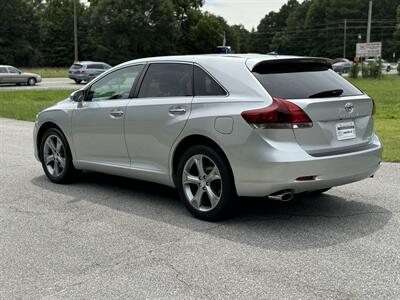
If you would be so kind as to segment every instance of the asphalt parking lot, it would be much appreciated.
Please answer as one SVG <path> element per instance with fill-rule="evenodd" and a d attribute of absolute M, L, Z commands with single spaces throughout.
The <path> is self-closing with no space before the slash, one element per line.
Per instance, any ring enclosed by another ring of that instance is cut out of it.
<path fill-rule="evenodd" d="M 27 90 L 60 89 L 67 89 L 76 90 L 81 88 L 84 87 L 85 83 L 79 84 L 77 84 L 72 80 L 68 78 L 43 78 L 41 83 L 36 84 L 35 86 L 21 85 L 17 86 L 14 84 L 15 85 L 5 84 L 0 84 L 0 91 L 15 90 Z"/>
<path fill-rule="evenodd" d="M 175 190 L 154 184 L 95 173 L 84 173 L 80 182 L 65 186 L 52 184 L 45 177 L 38 162 L 33 158 L 32 141 L 32 123 L 4 119 L 0 119 L 0 299 L 22 298 L 37 299 L 45 298 L 97 299 L 155 298 L 204 299 L 213 298 L 280 299 L 398 299 L 400 292 L 400 164 L 385 163 L 374 178 L 334 189 L 324 195 L 313 198 L 304 197 L 290 203 L 281 203 L 257 199 L 241 199 L 235 218 L 219 223 L 208 223 L 192 218 L 177 199 Z"/>

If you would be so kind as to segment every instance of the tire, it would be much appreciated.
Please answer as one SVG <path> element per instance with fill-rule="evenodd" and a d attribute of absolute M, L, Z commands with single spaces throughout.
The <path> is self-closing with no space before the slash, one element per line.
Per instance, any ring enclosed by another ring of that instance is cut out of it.
<path fill-rule="evenodd" d="M 178 165 L 177 174 L 177 185 L 179 194 L 186 207 L 192 215 L 199 219 L 209 221 L 217 221 L 225 218 L 229 216 L 236 201 L 236 193 L 234 185 L 233 176 L 227 164 L 221 156 L 213 149 L 207 146 L 201 145 L 195 145 L 188 149 L 183 155 Z M 199 173 L 199 166 L 202 166 L 203 171 Z"/>
<path fill-rule="evenodd" d="M 28 79 L 27 84 L 27 85 L 32 86 L 36 85 L 36 79 L 32 77 Z"/>
<path fill-rule="evenodd" d="M 49 179 L 51 181 L 58 184 L 69 183 L 73 181 L 80 172 L 74 168 L 72 161 L 72 155 L 67 140 L 59 129 L 55 128 L 50 128 L 43 135 L 40 146 L 40 157 L 43 169 L 46 175 Z"/>
<path fill-rule="evenodd" d="M 75 80 L 76 84 L 80 84 L 82 81 L 83 80 L 79 80 L 75 79 L 74 82 Z"/>

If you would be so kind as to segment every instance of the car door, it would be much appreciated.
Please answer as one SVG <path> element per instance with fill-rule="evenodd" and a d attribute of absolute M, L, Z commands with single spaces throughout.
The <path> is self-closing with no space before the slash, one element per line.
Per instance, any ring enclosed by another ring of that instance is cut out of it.
<path fill-rule="evenodd" d="M 7 83 L 8 71 L 6 67 L 0 67 L 0 84 L 3 83 Z"/>
<path fill-rule="evenodd" d="M 72 133 L 74 148 L 77 160 L 81 163 L 98 164 L 130 167 L 130 158 L 127 151 L 124 134 L 124 119 L 127 105 L 130 100 L 132 91 L 143 68 L 143 65 L 135 65 L 118 69 L 97 80 L 87 88 L 86 92 L 85 101 L 78 103 L 72 115 Z"/>
<path fill-rule="evenodd" d="M 129 102 L 126 113 L 125 124 L 125 132 L 128 152 L 132 159 L 132 165 L 134 169 L 152 174 L 153 179 L 158 174 L 166 178 L 168 176 L 169 162 L 169 155 L 172 145 L 183 129 L 189 116 L 191 109 L 191 104 L 193 97 L 193 63 L 177 63 L 153 63 L 149 64 L 136 97 Z"/>
<path fill-rule="evenodd" d="M 27 81 L 23 79 L 25 78 L 24 77 L 19 70 L 13 67 L 8 67 L 8 73 L 9 71 L 8 78 L 8 82 L 11 83 L 24 83 Z"/>

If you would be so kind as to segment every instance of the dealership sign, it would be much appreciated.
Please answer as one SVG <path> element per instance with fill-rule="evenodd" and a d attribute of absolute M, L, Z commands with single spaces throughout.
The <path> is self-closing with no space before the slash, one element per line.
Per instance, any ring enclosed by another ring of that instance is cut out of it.
<path fill-rule="evenodd" d="M 381 56 L 382 50 L 382 43 L 380 42 L 376 42 L 372 43 L 357 43 L 356 46 L 356 56 L 361 57 L 376 57 Z"/>

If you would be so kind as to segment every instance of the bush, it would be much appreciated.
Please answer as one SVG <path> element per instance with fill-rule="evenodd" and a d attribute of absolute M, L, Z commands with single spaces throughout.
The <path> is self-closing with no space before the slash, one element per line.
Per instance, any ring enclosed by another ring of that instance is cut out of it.
<path fill-rule="evenodd" d="M 360 70 L 360 66 L 359 63 L 353 63 L 350 69 L 349 76 L 352 78 L 357 78 Z"/>
<path fill-rule="evenodd" d="M 398 75 L 400 75 L 400 63 L 398 63 L 397 68 Z"/>
<path fill-rule="evenodd" d="M 379 61 L 369 62 L 367 66 L 364 62 L 362 65 L 362 77 L 367 78 L 381 78 L 382 73 L 381 70 L 381 59 L 377 60 Z"/>

